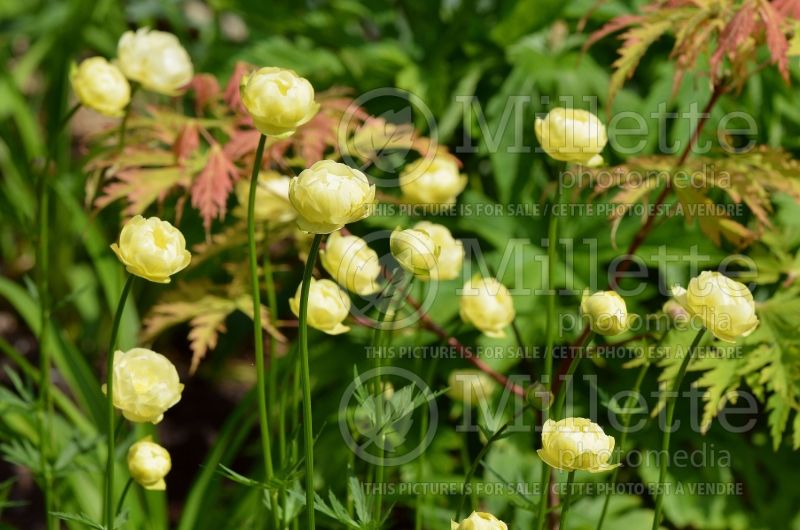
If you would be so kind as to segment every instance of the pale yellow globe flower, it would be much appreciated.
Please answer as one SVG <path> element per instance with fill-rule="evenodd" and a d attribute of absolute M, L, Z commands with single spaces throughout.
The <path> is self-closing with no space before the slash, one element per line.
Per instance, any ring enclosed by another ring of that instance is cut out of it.
<path fill-rule="evenodd" d="M 422 221 L 414 225 L 413 229 L 427 233 L 431 238 L 438 249 L 438 254 L 435 267 L 431 274 L 431 278 L 439 280 L 452 280 L 460 277 L 462 269 L 465 252 L 463 244 L 461 241 L 454 239 L 451 233 L 445 226 L 426 221 Z"/>
<path fill-rule="evenodd" d="M 378 255 L 362 238 L 354 235 L 342 236 L 340 232 L 335 232 L 327 238 L 325 249 L 320 251 L 320 260 L 326 271 L 341 285 L 351 292 L 364 296 L 376 293 L 381 288 L 377 280 L 381 273 L 381 267 Z"/>
<path fill-rule="evenodd" d="M 544 119 L 536 118 L 535 123 L 535 133 L 540 144 L 547 154 L 556 160 L 581 164 L 591 167 L 596 167 L 603 164 L 601 153 L 608 140 L 605 125 L 593 114 L 585 110 L 568 108 L 555 108 L 549 112 Z"/>
<path fill-rule="evenodd" d="M 165 478 L 171 469 L 171 458 L 169 452 L 163 447 L 153 441 L 149 435 L 130 446 L 127 456 L 127 461 L 129 473 L 132 479 L 146 489 L 156 491 L 164 491 L 166 487 Z"/>
<path fill-rule="evenodd" d="M 289 187 L 291 178 L 274 171 L 262 171 L 259 175 L 256 191 L 254 217 L 257 222 L 267 223 L 271 226 L 281 225 L 295 220 L 297 215 L 296 211 L 289 200 Z M 235 191 L 240 207 L 236 214 L 246 218 L 249 199 L 249 193 L 250 181 L 241 180 L 236 183 Z"/>
<path fill-rule="evenodd" d="M 368 216 L 375 199 L 375 186 L 370 184 L 366 176 L 361 172 L 344 164 L 329 160 L 323 160 L 315 163 L 291 180 L 289 191 L 290 201 L 298 213 L 297 224 L 301 230 L 317 234 L 327 234 L 340 229 L 347 224 L 355 222 Z"/>
<path fill-rule="evenodd" d="M 470 369 L 453 370 L 448 377 L 448 387 L 447 395 L 453 400 L 472 403 L 482 402 L 488 400 L 494 394 L 498 387 L 497 383 L 488 375 L 480 370 Z"/>
<path fill-rule="evenodd" d="M 253 120 L 255 127 L 264 135 L 276 137 L 287 137 L 294 133 L 297 128 L 311 120 L 317 113 L 319 106 L 315 101 L 315 93 L 313 87 L 309 81 L 297 75 L 294 71 L 275 67 L 265 67 L 243 77 L 240 84 L 240 93 L 243 104 Z"/>
<path fill-rule="evenodd" d="M 460 172 L 456 161 L 453 157 L 446 155 L 437 155 L 432 158 L 421 158 L 406 166 L 400 175 L 399 182 L 404 200 L 411 203 L 420 204 L 454 204 L 459 194 L 463 191 L 467 184 L 467 177 Z"/>
<path fill-rule="evenodd" d="M 690 315 L 699 319 L 705 327 L 717 338 L 723 341 L 733 343 L 740 337 L 748 336 L 757 328 L 759 321 L 756 315 L 754 299 L 749 289 L 743 284 L 727 277 L 718 272 L 705 271 L 690 281 L 687 289 L 677 286 L 673 287 L 672 293 L 676 301 L 686 308 Z"/>
<path fill-rule="evenodd" d="M 474 511 L 470 516 L 459 523 L 451 520 L 451 530 L 509 530 L 506 524 L 498 519 L 490 513 Z"/>
<path fill-rule="evenodd" d="M 111 245 L 112 250 L 130 273 L 156 283 L 169 283 L 172 275 L 182 270 L 190 264 L 191 254 L 186 248 L 186 243 L 183 234 L 169 222 L 153 217 L 147 219 L 138 215 L 127 221 L 120 234 L 119 242 Z"/>
<path fill-rule="evenodd" d="M 318 280 L 312 278 L 309 292 L 307 317 L 308 325 L 330 335 L 339 335 L 347 332 L 351 329 L 342 323 L 348 315 L 351 305 L 350 297 L 335 282 L 326 279 Z M 295 296 L 289 300 L 290 310 L 299 318 L 302 283 L 298 288 Z"/>
<path fill-rule="evenodd" d="M 124 33 L 119 40 L 117 49 L 118 65 L 127 78 L 141 84 L 146 90 L 170 96 L 178 95 L 187 87 L 194 75 L 193 65 L 189 55 L 176 36 L 170 33 L 140 27 L 136 32 L 130 31 Z"/>
<path fill-rule="evenodd" d="M 157 424 L 162 420 L 165 412 L 180 401 L 184 385 L 180 383 L 178 373 L 174 365 L 164 356 L 146 348 L 134 348 L 125 352 L 117 351 L 114 357 L 114 369 L 113 402 L 115 407 L 120 410 L 125 418 L 132 422 Z M 102 390 L 106 393 L 106 384 Z"/>
<path fill-rule="evenodd" d="M 512 298 L 507 288 L 494 278 L 483 278 L 476 276 L 464 283 L 459 301 L 459 311 L 461 319 L 466 323 L 474 326 L 488 336 L 494 338 L 504 338 L 506 334 L 506 329 L 513 321 L 515 317 L 515 310 Z"/>
<path fill-rule="evenodd" d="M 118 67 L 110 63 L 104 57 L 92 57 L 81 62 L 77 67 L 73 65 L 70 72 L 70 81 L 74 92 L 82 105 L 107 116 L 118 117 L 123 115 L 126 108 L 130 101 L 131 92 L 129 83 Z"/>
<path fill-rule="evenodd" d="M 547 464 L 554 468 L 565 471 L 574 471 L 579 470 L 594 473 L 603 472 L 616 468 L 620 464 L 609 464 L 615 444 L 615 438 L 606 435 L 600 426 L 584 418 L 567 418 L 559 421 L 547 420 L 543 426 L 542 437 L 542 448 L 537 451 L 540 458 Z"/>
<path fill-rule="evenodd" d="M 588 290 L 584 291 L 580 307 L 581 317 L 587 321 L 593 332 L 606 336 L 618 335 L 628 329 L 630 323 L 625 301 L 620 295 L 613 291 L 603 291 L 589 294 Z"/>
<path fill-rule="evenodd" d="M 420 280 L 429 280 L 436 274 L 439 249 L 430 234 L 426 230 L 409 229 L 403 230 L 397 229 L 390 235 L 390 250 L 392 255 L 404 269 L 411 273 Z"/>

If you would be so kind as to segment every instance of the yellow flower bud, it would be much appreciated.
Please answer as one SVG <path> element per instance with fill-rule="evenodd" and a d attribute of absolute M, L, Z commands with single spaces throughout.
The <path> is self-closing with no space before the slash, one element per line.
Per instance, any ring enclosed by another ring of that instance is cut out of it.
<path fill-rule="evenodd" d="M 90 108 L 102 114 L 115 117 L 122 116 L 130 100 L 130 86 L 127 80 L 118 67 L 108 62 L 104 57 L 93 57 L 83 61 L 76 68 L 73 64 L 70 74 L 70 81 L 74 92 L 82 105 Z"/>
<path fill-rule="evenodd" d="M 481 278 L 477 275 L 464 284 L 459 302 L 459 310 L 461 318 L 465 323 L 473 325 L 489 337 L 502 338 L 506 336 L 505 328 L 515 319 L 515 310 L 512 298 L 507 288 L 494 278 Z"/>
<path fill-rule="evenodd" d="M 152 442 L 152 438 L 148 436 L 133 444 L 128 451 L 127 462 L 130 475 L 133 480 L 148 490 L 162 491 L 166 489 L 166 484 L 164 479 L 171 469 L 171 458 L 169 452 L 163 447 L 156 443 Z"/>
<path fill-rule="evenodd" d="M 547 420 L 543 426 L 542 437 L 542 448 L 537 451 L 540 458 L 547 464 L 554 468 L 566 471 L 572 471 L 579 470 L 594 473 L 606 471 L 616 468 L 620 464 L 608 464 L 615 445 L 614 437 L 606 435 L 600 426 L 584 418 L 567 418 L 559 421 Z"/>
<path fill-rule="evenodd" d="M 194 75 L 193 65 L 189 55 L 175 35 L 165 32 L 141 28 L 135 32 L 129 31 L 124 33 L 119 41 L 117 50 L 119 67 L 128 79 L 138 82 L 147 90 L 170 96 L 178 95 L 189 83 Z"/>
<path fill-rule="evenodd" d="M 375 185 L 370 185 L 366 176 L 361 172 L 346 165 L 330 160 L 323 160 L 315 163 L 290 181 L 289 198 L 298 214 L 297 224 L 300 229 L 311 233 L 322 234 L 330 233 L 340 229 L 345 225 L 362 219 L 370 214 L 370 208 L 375 198 Z"/>
<path fill-rule="evenodd" d="M 451 530 L 508 530 L 507 525 L 488 512 L 473 512 L 468 518 L 463 520 L 460 524 L 454 521 L 451 521 Z"/>
<path fill-rule="evenodd" d="M 294 133 L 297 128 L 312 119 L 320 107 L 315 101 L 315 95 L 313 87 L 309 81 L 297 75 L 294 71 L 275 67 L 265 67 L 243 77 L 240 84 L 240 93 L 242 102 L 253 120 L 255 126 L 262 134 L 277 137 L 287 137 Z"/>
<path fill-rule="evenodd" d="M 381 288 L 377 281 L 381 271 L 381 267 L 378 255 L 363 239 L 353 235 L 343 236 L 337 231 L 327 238 L 325 249 L 319 252 L 322 265 L 336 281 L 350 291 L 363 296 L 376 293 Z"/>
<path fill-rule="evenodd" d="M 294 220 L 297 214 L 289 199 L 289 187 L 291 178 L 274 171 L 264 171 L 259 174 L 255 202 L 254 217 L 257 222 L 267 222 L 271 226 L 287 223 Z M 240 180 L 236 185 L 235 191 L 240 205 L 239 215 L 246 218 L 249 195 L 250 181 Z"/>
<path fill-rule="evenodd" d="M 154 217 L 146 219 L 138 215 L 127 221 L 120 234 L 119 242 L 111 245 L 112 250 L 130 273 L 156 283 L 170 283 L 170 276 L 186 268 L 191 260 L 191 253 L 187 251 L 184 237 L 180 231 L 168 222 Z"/>
<path fill-rule="evenodd" d="M 125 418 L 132 422 L 141 423 L 149 422 L 155 424 L 161 421 L 165 412 L 180 401 L 182 391 L 184 387 L 180 382 L 176 368 L 166 357 L 146 348 L 134 348 L 126 352 L 116 351 L 114 359 L 114 371 L 113 400 L 114 406 L 120 410 Z M 106 392 L 106 384 L 102 390 Z"/>
<path fill-rule="evenodd" d="M 420 204 L 454 204 L 458 195 L 463 191 L 467 183 L 467 177 L 460 172 L 455 159 L 449 156 L 439 155 L 431 159 L 421 158 L 406 166 L 399 177 L 399 182 L 404 199 L 411 203 Z"/>
<path fill-rule="evenodd" d="M 413 274 L 421 280 L 428 280 L 435 274 L 437 266 L 438 248 L 428 232 L 424 230 L 409 229 L 403 230 L 397 229 L 390 235 L 390 250 L 394 258 L 398 261 L 402 268 Z"/>
<path fill-rule="evenodd" d="M 591 167 L 596 167 L 603 164 L 601 153 L 608 140 L 605 127 L 595 115 L 590 112 L 580 109 L 554 108 L 544 119 L 536 118 L 535 125 L 535 133 L 540 144 L 548 155 L 557 160 L 582 164 Z"/>
<path fill-rule="evenodd" d="M 497 383 L 488 375 L 480 370 L 468 369 L 456 370 L 451 372 L 448 378 L 448 396 L 452 399 L 458 401 L 467 401 L 470 403 L 476 403 L 490 399 L 497 389 Z"/>
<path fill-rule="evenodd" d="M 602 291 L 589 295 L 588 290 L 583 293 L 580 309 L 582 317 L 587 320 L 593 332 L 606 336 L 618 335 L 629 328 L 629 319 L 625 301 L 620 295 L 613 291 Z"/>
<path fill-rule="evenodd" d="M 690 281 L 687 290 L 677 286 L 672 289 L 673 296 L 693 317 L 697 317 L 715 337 L 723 341 L 734 343 L 737 338 L 748 336 L 757 328 L 759 321 L 756 315 L 755 304 L 751 293 L 745 285 L 716 272 L 705 271 Z"/>
<path fill-rule="evenodd" d="M 318 280 L 312 278 L 309 292 L 307 317 L 308 325 L 330 335 L 340 335 L 351 329 L 342 323 L 349 314 L 351 303 L 348 295 L 334 282 L 326 279 Z M 299 285 L 295 297 L 289 300 L 290 309 L 296 316 L 300 316 L 300 300 L 302 285 Z"/>
<path fill-rule="evenodd" d="M 451 233 L 445 226 L 425 221 L 421 221 L 413 227 L 416 230 L 426 232 L 431 238 L 438 249 L 438 254 L 435 268 L 431 273 L 431 278 L 439 280 L 453 280 L 460 276 L 465 255 L 464 247 L 462 242 L 454 239 Z"/>
<path fill-rule="evenodd" d="M 671 298 L 662 306 L 662 310 L 674 326 L 680 328 L 684 328 L 689 324 L 691 317 L 687 309 L 682 306 L 676 299 Z"/>

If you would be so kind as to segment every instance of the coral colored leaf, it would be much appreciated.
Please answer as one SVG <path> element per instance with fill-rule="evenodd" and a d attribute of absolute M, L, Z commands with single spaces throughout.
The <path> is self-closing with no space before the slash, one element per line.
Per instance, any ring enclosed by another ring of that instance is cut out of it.
<path fill-rule="evenodd" d="M 767 0 L 760 0 L 759 5 L 759 13 L 764 24 L 766 35 L 766 43 L 770 53 L 772 63 L 777 65 L 779 71 L 786 82 L 789 83 L 788 60 L 789 43 L 782 27 L 783 17 Z"/>
<path fill-rule="evenodd" d="M 239 89 L 242 77 L 253 68 L 245 62 L 237 62 L 224 92 L 223 98 L 226 104 L 234 111 L 240 113 L 246 113 L 240 96 Z"/>
<path fill-rule="evenodd" d="M 183 164 L 187 158 L 193 154 L 199 147 L 200 143 L 199 136 L 199 132 L 197 124 L 193 122 L 188 122 L 183 128 L 179 134 L 173 146 L 173 150 L 178 163 Z"/>
<path fill-rule="evenodd" d="M 221 90 L 219 83 L 214 75 L 202 73 L 204 74 L 197 74 L 192 80 L 189 86 L 195 93 L 195 101 L 196 111 L 199 115 L 207 105 L 215 101 L 219 97 Z"/>
<path fill-rule="evenodd" d="M 208 232 L 214 218 L 223 219 L 226 212 L 228 197 L 233 188 L 233 184 L 238 178 L 238 169 L 225 154 L 219 144 L 214 144 L 211 148 L 206 166 L 195 179 L 194 183 L 191 189 L 191 203 L 200 213 L 203 218 L 205 227 Z"/>
<path fill-rule="evenodd" d="M 124 210 L 125 214 L 131 216 L 144 213 L 149 206 L 158 200 L 163 199 L 170 190 L 175 186 L 185 182 L 185 176 L 183 170 L 177 166 L 151 168 L 145 167 L 134 167 L 120 171 L 116 174 L 114 179 L 105 186 L 102 194 L 95 202 L 95 206 L 101 209 L 113 202 L 120 199 L 124 199 L 128 202 Z"/>

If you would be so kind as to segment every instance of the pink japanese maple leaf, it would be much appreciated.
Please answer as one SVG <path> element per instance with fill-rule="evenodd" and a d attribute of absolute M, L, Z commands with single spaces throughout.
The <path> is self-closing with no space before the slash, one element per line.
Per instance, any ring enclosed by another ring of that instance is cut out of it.
<path fill-rule="evenodd" d="M 233 187 L 234 182 L 238 179 L 238 170 L 234 163 L 226 156 L 219 144 L 214 143 L 211 147 L 207 165 L 197 176 L 191 189 L 191 205 L 198 210 L 203 218 L 206 231 L 210 231 L 211 225 L 214 218 L 223 219 L 226 213 L 228 197 Z"/>

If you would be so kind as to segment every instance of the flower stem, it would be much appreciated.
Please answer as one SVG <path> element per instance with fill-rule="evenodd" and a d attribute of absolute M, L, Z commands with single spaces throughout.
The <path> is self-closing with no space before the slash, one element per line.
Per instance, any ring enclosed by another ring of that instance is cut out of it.
<path fill-rule="evenodd" d="M 670 438 L 671 440 L 671 431 L 677 399 L 677 394 L 690 362 L 699 344 L 705 333 L 705 328 L 703 328 L 697 333 L 682 362 L 677 375 L 672 384 L 670 395 L 667 396 L 666 411 L 666 420 L 662 437 L 662 447 L 660 453 L 660 468 L 657 493 L 655 501 L 655 508 L 652 529 L 658 530 L 663 506 L 664 490 L 668 465 Z"/>
<path fill-rule="evenodd" d="M 124 502 L 129 491 L 133 483 L 133 479 L 129 478 L 123 490 L 117 505 L 115 513 L 116 513 L 116 516 L 119 516 L 121 512 L 124 505 Z"/>
<path fill-rule="evenodd" d="M 115 313 L 107 356 L 107 377 L 106 390 L 107 412 L 107 451 L 105 505 L 105 522 L 107 528 L 112 528 L 114 519 L 114 491 L 115 445 L 116 434 L 114 425 L 115 421 L 115 411 L 113 401 L 114 365 L 114 359 L 120 325 L 124 307 L 133 283 L 133 275 L 128 275 L 121 294 Z"/>
<path fill-rule="evenodd" d="M 125 109 L 123 117 L 120 124 L 117 145 L 117 152 L 121 154 L 124 149 L 126 137 L 127 127 L 133 104 L 133 99 L 139 87 L 138 83 L 133 83 L 131 88 L 130 101 Z"/>
<path fill-rule="evenodd" d="M 273 464 L 267 404 L 263 333 L 261 313 L 260 285 L 258 271 L 258 261 L 255 232 L 255 218 L 254 213 L 258 178 L 266 142 L 266 136 L 262 134 L 259 139 L 252 171 L 249 192 L 247 225 L 248 233 L 249 255 L 253 308 L 253 327 L 257 380 L 258 407 L 262 457 L 266 484 L 273 478 Z M 270 490 L 272 527 L 278 529 L 278 522 L 277 492 Z"/>
<path fill-rule="evenodd" d="M 304 433 L 306 506 L 308 530 L 315 530 L 315 520 L 314 505 L 315 501 L 313 447 L 314 442 L 312 416 L 310 375 L 308 341 L 308 326 L 307 322 L 308 302 L 312 274 L 322 238 L 322 234 L 315 234 L 312 243 L 305 266 L 301 288 L 299 326 L 299 341 L 303 397 L 303 421 Z"/>
<path fill-rule="evenodd" d="M 570 506 L 571 502 L 575 471 L 573 470 L 568 473 L 567 481 L 566 486 L 566 494 L 564 500 L 564 505 L 561 511 L 560 517 L 560 521 L 559 526 L 560 530 L 566 530 L 567 526 L 566 527 L 567 516 Z"/>

